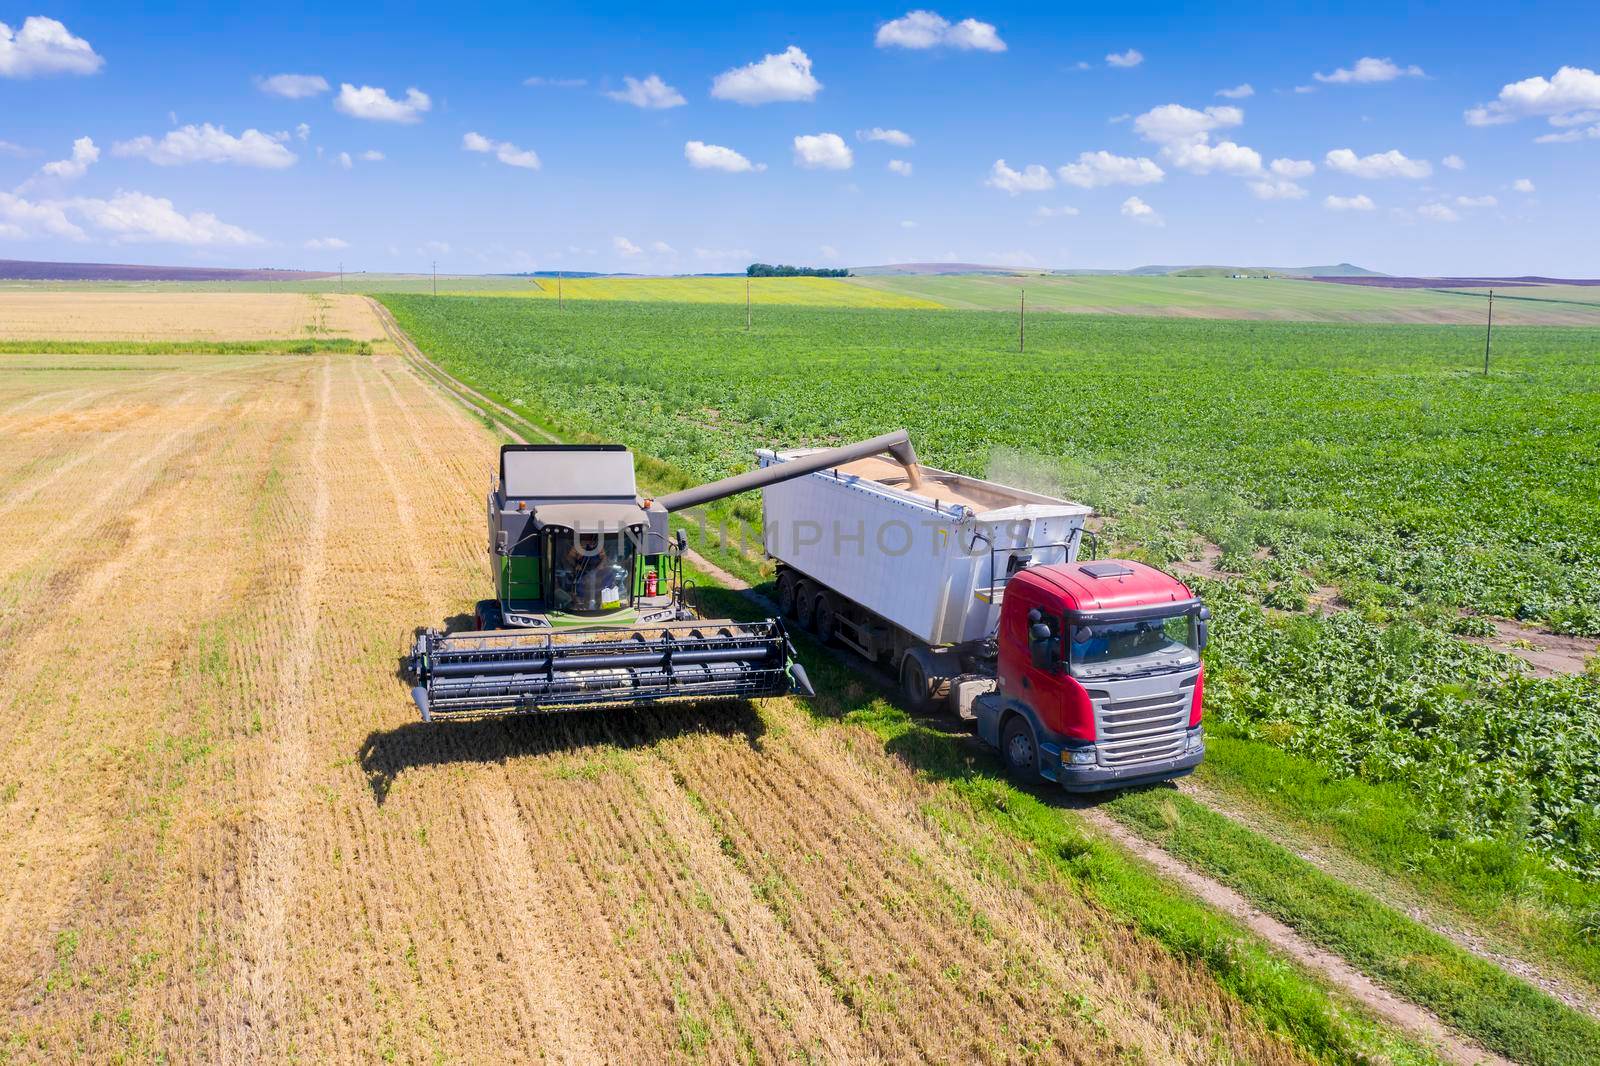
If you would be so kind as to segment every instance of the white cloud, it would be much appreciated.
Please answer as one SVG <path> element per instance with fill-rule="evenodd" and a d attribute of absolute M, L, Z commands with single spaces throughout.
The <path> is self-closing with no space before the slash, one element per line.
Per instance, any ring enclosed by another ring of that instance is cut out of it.
<path fill-rule="evenodd" d="M 849 169 L 853 163 L 853 152 L 837 133 L 820 133 L 822 134 L 796 136 L 793 140 L 795 164 L 806 169 L 825 169 L 838 170 Z"/>
<path fill-rule="evenodd" d="M 174 166 L 198 163 L 224 163 L 269 169 L 282 169 L 293 165 L 298 159 L 279 139 L 252 128 L 235 137 L 220 127 L 207 123 L 200 125 L 188 125 L 169 132 L 158 141 L 148 135 L 113 144 L 112 154 L 121 157 L 139 157 L 161 166 Z"/>
<path fill-rule="evenodd" d="M 17 158 L 23 158 L 31 154 L 31 150 L 24 147 L 8 141 L 0 140 L 0 156 L 7 156 Z"/>
<path fill-rule="evenodd" d="M 908 161 L 896 159 L 892 159 L 887 164 L 887 169 L 891 172 L 904 177 L 910 177 L 913 172 L 913 165 Z"/>
<path fill-rule="evenodd" d="M 379 162 L 383 161 L 387 158 L 383 152 L 376 150 L 367 150 L 362 152 L 359 158 L 363 161 L 370 162 Z"/>
<path fill-rule="evenodd" d="M 348 241 L 335 237 L 325 237 L 308 240 L 304 243 L 304 248 L 315 251 L 326 250 L 342 250 L 349 247 Z"/>
<path fill-rule="evenodd" d="M 909 230 L 917 228 L 918 224 L 917 222 L 910 220 L 902 220 L 899 224 L 900 228 Z"/>
<path fill-rule="evenodd" d="M 1308 177 L 1315 172 L 1315 164 L 1308 160 L 1295 160 L 1287 158 L 1279 158 L 1273 160 L 1270 165 L 1272 173 L 1282 178 L 1294 180 Z"/>
<path fill-rule="evenodd" d="M 1563 66 L 1550 78 L 1535 76 L 1503 86 L 1496 100 L 1467 110 L 1463 115 L 1468 125 L 1485 126 L 1514 122 L 1524 117 L 1546 116 L 1555 125 L 1565 125 L 1589 120 L 1576 117 L 1578 113 L 1600 109 L 1600 74 L 1586 68 Z"/>
<path fill-rule="evenodd" d="M 1202 111 L 1173 103 L 1159 106 L 1137 116 L 1133 121 L 1134 129 L 1145 139 L 1159 144 L 1204 143 L 1212 131 L 1239 126 L 1243 121 L 1243 110 L 1230 105 L 1208 107 Z"/>
<path fill-rule="evenodd" d="M 1304 95 L 1316 92 L 1315 87 L 1310 85 L 1300 85 L 1294 87 L 1291 91 L 1295 94 Z"/>
<path fill-rule="evenodd" d="M 643 250 L 624 236 L 615 236 L 612 241 L 613 249 L 623 256 L 632 257 L 642 254 Z"/>
<path fill-rule="evenodd" d="M 1048 219 L 1077 216 L 1081 213 L 1077 207 L 1063 205 L 1057 207 L 1041 206 L 1036 209 L 1035 216 L 1041 219 Z"/>
<path fill-rule="evenodd" d="M 1447 205 L 1440 203 L 1430 203 L 1420 206 L 1417 210 L 1417 215 L 1432 221 L 1445 222 L 1452 222 L 1459 221 L 1460 216 Z"/>
<path fill-rule="evenodd" d="M 1279 199 L 1303 199 L 1307 194 L 1307 190 L 1292 180 L 1282 179 L 1266 179 L 1247 183 L 1251 191 L 1258 199 L 1268 200 Z"/>
<path fill-rule="evenodd" d="M 1343 197 L 1329 194 L 1324 200 L 1324 205 L 1328 210 L 1343 211 L 1373 211 L 1376 205 L 1365 193 L 1351 197 Z"/>
<path fill-rule="evenodd" d="M 1424 77 L 1424 72 L 1420 67 L 1413 65 L 1401 67 L 1388 58 L 1362 57 L 1350 68 L 1338 68 L 1332 74 L 1314 73 L 1316 81 L 1331 84 L 1372 84 L 1388 82 L 1403 77 Z"/>
<path fill-rule="evenodd" d="M 608 91 L 604 94 L 611 99 L 645 109 L 668 109 L 686 104 L 685 98 L 674 88 L 666 83 L 657 74 L 651 74 L 641 81 L 630 76 L 623 77 L 626 88 L 622 90 Z"/>
<path fill-rule="evenodd" d="M 1155 162 L 1145 157 L 1122 157 L 1102 150 L 1095 152 L 1081 152 L 1076 163 L 1061 166 L 1057 172 L 1064 183 L 1083 188 L 1093 188 L 1118 184 L 1131 185 L 1144 185 L 1157 183 L 1163 180 L 1165 173 Z"/>
<path fill-rule="evenodd" d="M 326 79 L 319 75 L 285 73 L 256 78 L 256 85 L 262 92 L 290 99 L 300 99 L 312 97 L 328 91 L 330 86 Z"/>
<path fill-rule="evenodd" d="M 657 241 L 651 243 L 651 251 L 658 254 L 671 255 L 676 254 L 674 249 L 670 245 L 663 241 Z"/>
<path fill-rule="evenodd" d="M 874 127 L 870 129 L 857 130 L 856 137 L 860 140 L 866 142 L 881 142 L 900 147 L 911 147 L 914 143 L 914 139 L 908 134 L 898 129 L 887 129 L 879 127 Z"/>
<path fill-rule="evenodd" d="M 351 155 L 345 151 L 341 151 L 336 158 L 338 165 L 343 169 L 350 170 L 353 166 L 353 161 Z"/>
<path fill-rule="evenodd" d="M 530 87 L 581 88 L 588 84 L 587 79 L 583 78 L 554 78 L 539 76 L 532 76 L 524 79 L 523 84 Z"/>
<path fill-rule="evenodd" d="M 1566 130 L 1560 133 L 1552 133 L 1544 134 L 1534 138 L 1535 143 L 1545 144 L 1554 143 L 1569 143 L 1583 140 L 1600 139 L 1600 123 L 1586 128 L 1575 128 Z"/>
<path fill-rule="evenodd" d="M 1230 99 L 1245 99 L 1254 95 L 1255 91 L 1251 83 L 1243 83 L 1235 87 L 1218 90 L 1215 95 Z"/>
<path fill-rule="evenodd" d="M 70 158 L 46 163 L 39 172 L 43 175 L 66 181 L 74 180 L 83 176 L 91 165 L 100 159 L 100 150 L 89 137 L 79 137 L 73 143 L 73 150 Z"/>
<path fill-rule="evenodd" d="M 1455 202 L 1458 207 L 1469 208 L 1494 207 L 1498 205 L 1498 199 L 1492 195 L 1486 195 L 1471 197 L 1462 195 L 1456 197 Z"/>
<path fill-rule="evenodd" d="M 298 139 L 303 142 L 308 140 L 311 130 L 309 124 L 302 122 L 297 125 L 295 134 Z"/>
<path fill-rule="evenodd" d="M 116 243 L 168 243 L 195 246 L 243 246 L 263 243 L 262 238 L 240 227 L 225 223 L 209 212 L 196 212 L 186 215 L 176 209 L 170 200 L 136 192 L 119 192 L 109 200 L 84 198 L 65 201 L 65 207 L 82 217 L 93 227 L 109 234 Z"/>
<path fill-rule="evenodd" d="M 1131 48 L 1124 52 L 1107 54 L 1105 58 L 1108 65 L 1115 68 L 1131 68 L 1139 66 L 1144 61 L 1144 56 L 1138 50 Z"/>
<path fill-rule="evenodd" d="M 1021 172 L 1010 168 L 1003 159 L 997 159 L 993 165 L 989 176 L 983 184 L 1014 196 L 1021 192 L 1043 191 L 1054 187 L 1056 181 L 1044 166 L 1036 164 L 1027 165 Z"/>
<path fill-rule="evenodd" d="M 510 142 L 492 140 L 476 132 L 468 132 L 463 136 L 462 147 L 466 150 L 479 153 L 492 154 L 502 163 L 509 166 L 534 170 L 540 169 L 541 165 L 540 159 L 532 149 L 521 149 Z"/>
<path fill-rule="evenodd" d="M 1120 210 L 1122 215 L 1141 223 L 1158 225 L 1162 224 L 1161 217 L 1152 207 L 1136 196 L 1131 196 L 1122 203 Z"/>
<path fill-rule="evenodd" d="M 913 10 L 902 17 L 885 23 L 876 32 L 875 45 L 880 48 L 896 47 L 917 50 L 946 47 L 962 50 L 976 50 L 996 53 L 1006 51 L 1007 45 L 998 35 L 994 25 L 969 18 L 953 24 L 941 15 L 927 10 Z"/>
<path fill-rule="evenodd" d="M 1520 178 L 1513 181 L 1512 188 L 1519 193 L 1530 194 L 1536 191 L 1534 183 L 1530 179 L 1524 178 Z"/>
<path fill-rule="evenodd" d="M 1197 175 L 1203 175 L 1215 172 L 1244 177 L 1260 174 L 1262 170 L 1261 156 L 1253 149 L 1228 141 L 1213 145 L 1204 143 L 1169 145 L 1163 149 L 1163 156 L 1178 168 Z"/>
<path fill-rule="evenodd" d="M 782 53 L 765 55 L 762 60 L 723 72 L 714 79 L 711 93 L 713 97 L 751 106 L 773 102 L 811 101 L 824 86 L 812 75 L 812 61 L 799 47 L 791 45 Z"/>
<path fill-rule="evenodd" d="M 1459 155 L 1451 154 L 1444 157 L 1441 161 L 1442 165 L 1453 170 L 1464 170 L 1466 165 L 1463 159 Z"/>
<path fill-rule="evenodd" d="M 86 232 L 68 218 L 61 202 L 32 202 L 11 193 L 0 191 L 0 220 L 8 236 L 19 238 L 40 234 L 64 237 L 77 241 L 88 240 Z"/>
<path fill-rule="evenodd" d="M 1331 169 L 1365 179 L 1378 179 L 1401 178 L 1420 179 L 1432 174 L 1432 165 L 1427 160 L 1412 160 L 1395 149 L 1359 158 L 1351 149 L 1343 148 L 1330 151 L 1326 154 L 1325 163 Z"/>
<path fill-rule="evenodd" d="M 17 32 L 4 22 L 0 22 L 0 77 L 17 79 L 56 74 L 88 75 L 98 72 L 104 62 L 87 41 L 72 35 L 61 21 L 41 16 L 28 16 Z"/>
<path fill-rule="evenodd" d="M 823 256 L 831 260 L 840 258 L 838 249 L 830 245 L 821 245 L 819 250 Z"/>
<path fill-rule="evenodd" d="M 685 142 L 684 154 L 691 167 L 698 169 L 718 170 L 730 173 L 758 172 L 766 170 L 766 164 L 753 164 L 745 156 L 733 149 L 696 140 Z"/>
<path fill-rule="evenodd" d="M 437 254 L 448 254 L 451 250 L 451 246 L 446 242 L 435 240 L 430 240 L 423 245 L 419 250 L 426 253 Z"/>
<path fill-rule="evenodd" d="M 384 88 L 368 86 L 357 87 L 349 83 L 342 83 L 339 93 L 334 102 L 335 108 L 346 115 L 361 119 L 411 124 L 421 121 L 422 114 L 431 110 L 431 97 L 416 88 L 407 88 L 404 100 L 392 99 Z"/>

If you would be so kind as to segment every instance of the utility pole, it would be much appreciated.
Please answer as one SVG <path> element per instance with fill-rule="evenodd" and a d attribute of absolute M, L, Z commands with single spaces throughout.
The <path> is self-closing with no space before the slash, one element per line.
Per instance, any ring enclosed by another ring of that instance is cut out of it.
<path fill-rule="evenodd" d="M 431 265 L 432 277 L 432 294 L 435 298 L 437 295 L 437 267 L 436 260 L 433 260 Z"/>
<path fill-rule="evenodd" d="M 1484 365 L 1484 375 L 1488 377 L 1490 365 L 1490 354 L 1492 338 L 1492 312 L 1494 295 L 1492 288 L 1488 295 L 1488 312 L 1486 330 Z"/>
<path fill-rule="evenodd" d="M 751 281 L 747 275 L 747 283 L 746 287 L 747 291 L 747 315 L 746 330 L 748 333 L 751 329 Z"/>
<path fill-rule="evenodd" d="M 339 264 L 340 284 L 340 293 L 344 294 L 344 272 L 342 262 L 341 260 Z"/>
<path fill-rule="evenodd" d="M 1025 287 L 1020 291 L 1019 314 L 1019 353 L 1025 352 Z"/>

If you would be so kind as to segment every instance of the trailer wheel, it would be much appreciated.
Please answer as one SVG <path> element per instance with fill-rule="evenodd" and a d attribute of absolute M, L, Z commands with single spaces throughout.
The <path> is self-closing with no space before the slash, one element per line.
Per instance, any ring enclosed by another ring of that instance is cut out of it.
<path fill-rule="evenodd" d="M 478 631 L 485 631 L 499 629 L 502 625 L 502 616 L 499 602 L 492 600 L 486 600 L 477 602 L 475 609 L 475 624 Z"/>
<path fill-rule="evenodd" d="M 795 618 L 797 605 L 796 587 L 797 581 L 792 572 L 786 570 L 777 577 L 776 590 L 777 605 L 782 616 L 791 620 Z"/>
<path fill-rule="evenodd" d="M 814 626 L 816 638 L 820 643 L 827 644 L 832 642 L 837 630 L 837 623 L 835 610 L 831 596 L 823 590 L 817 594 L 813 603 Z"/>
<path fill-rule="evenodd" d="M 1033 784 L 1039 780 L 1039 753 L 1032 726 L 1023 714 L 1013 714 L 1008 720 L 1003 732 L 1001 749 L 1008 773 L 1018 784 Z"/>
<path fill-rule="evenodd" d="M 909 710 L 918 713 L 925 713 L 931 709 L 933 702 L 929 687 L 927 673 L 921 661 L 913 653 L 903 656 L 900 675 L 902 697 Z"/>
<path fill-rule="evenodd" d="M 814 620 L 814 611 L 816 600 L 814 587 L 807 581 L 799 581 L 795 591 L 795 620 L 802 629 L 809 632 L 813 630 Z"/>

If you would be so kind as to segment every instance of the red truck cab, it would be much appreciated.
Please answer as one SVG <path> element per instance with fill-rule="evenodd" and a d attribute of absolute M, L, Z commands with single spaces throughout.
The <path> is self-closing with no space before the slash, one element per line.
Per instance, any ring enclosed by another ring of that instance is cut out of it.
<path fill-rule="evenodd" d="M 1210 612 L 1184 583 L 1152 567 L 1133 561 L 1103 560 L 1031 567 L 1017 572 L 1006 585 L 999 626 L 995 691 L 979 697 L 973 705 L 979 737 L 1000 750 L 1012 774 L 1023 780 L 1048 779 L 1071 791 L 1095 791 L 1170 779 L 1190 773 L 1204 756 L 1201 722 L 1204 672 L 1199 653 L 1205 645 Z"/>

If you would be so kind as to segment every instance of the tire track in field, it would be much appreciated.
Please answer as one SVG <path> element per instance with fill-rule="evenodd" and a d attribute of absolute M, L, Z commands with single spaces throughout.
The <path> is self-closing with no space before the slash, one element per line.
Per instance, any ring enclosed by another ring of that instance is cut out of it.
<path fill-rule="evenodd" d="M 274 690 L 277 698 L 264 708 L 263 723 L 270 739 L 265 777 L 270 789 L 249 826 L 239 885 L 244 922 L 238 932 L 242 942 L 239 956 L 234 961 L 223 1008 L 224 1042 L 244 1061 L 260 1060 L 275 1044 L 276 1030 L 284 1023 L 287 994 L 284 979 L 286 923 L 298 881 L 302 838 L 298 818 L 303 806 L 311 693 L 320 624 L 320 588 L 326 568 L 325 550 L 331 506 L 326 453 L 332 395 L 332 362 L 323 361 L 316 416 L 307 461 L 312 485 L 307 523 L 301 539 L 303 550 L 291 615 L 293 642 L 282 653 Z"/>

